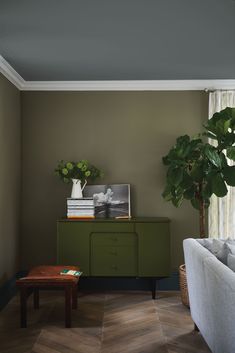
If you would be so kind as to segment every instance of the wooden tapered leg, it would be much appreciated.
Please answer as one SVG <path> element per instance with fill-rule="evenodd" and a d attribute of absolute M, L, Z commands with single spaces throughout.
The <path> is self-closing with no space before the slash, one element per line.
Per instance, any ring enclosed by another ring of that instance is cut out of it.
<path fill-rule="evenodd" d="M 70 328 L 71 326 L 71 308 L 72 290 L 72 286 L 66 286 L 65 289 L 65 326 L 66 328 Z"/>
<path fill-rule="evenodd" d="M 39 290 L 38 288 L 34 288 L 34 307 L 35 309 L 39 309 Z"/>
<path fill-rule="evenodd" d="M 72 294 L 72 309 L 77 309 L 77 302 L 78 292 L 78 288 L 76 284 L 74 287 L 73 285 Z"/>
<path fill-rule="evenodd" d="M 20 304 L 21 316 L 20 318 L 21 328 L 26 328 L 27 326 L 27 288 L 25 287 L 21 287 L 20 290 Z"/>
<path fill-rule="evenodd" d="M 153 298 L 155 301 L 156 297 L 156 278 L 152 278 L 151 281 L 152 296 L 152 300 Z"/>

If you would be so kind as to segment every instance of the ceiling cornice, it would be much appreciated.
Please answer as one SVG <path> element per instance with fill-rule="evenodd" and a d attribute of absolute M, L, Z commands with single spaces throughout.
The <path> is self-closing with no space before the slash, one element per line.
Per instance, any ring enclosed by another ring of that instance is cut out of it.
<path fill-rule="evenodd" d="M 21 91 L 25 84 L 25 81 L 15 70 L 0 54 L 0 72 L 12 83 Z"/>
<path fill-rule="evenodd" d="M 216 90 L 235 89 L 235 80 L 129 80 L 131 81 L 124 80 L 122 81 L 26 81 L 23 90 L 30 91 L 181 91 L 200 90 L 198 91 L 207 90 Z"/>
<path fill-rule="evenodd" d="M 0 72 L 12 83 L 20 90 L 25 91 L 183 91 L 200 90 L 198 91 L 207 90 L 226 90 L 235 89 L 235 80 L 231 80 L 227 79 L 223 80 L 161 80 L 121 80 L 99 81 L 25 81 L 5 59 L 0 54 Z"/>

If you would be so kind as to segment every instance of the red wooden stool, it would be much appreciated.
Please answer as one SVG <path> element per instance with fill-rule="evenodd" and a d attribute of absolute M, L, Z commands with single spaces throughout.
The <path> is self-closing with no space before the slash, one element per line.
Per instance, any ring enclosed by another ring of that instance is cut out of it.
<path fill-rule="evenodd" d="M 39 289 L 43 288 L 50 289 L 64 289 L 65 293 L 65 327 L 67 328 L 71 327 L 71 307 L 76 310 L 77 306 L 77 286 L 79 279 L 79 277 L 68 275 L 60 275 L 60 272 L 64 269 L 79 271 L 79 268 L 74 266 L 39 266 L 32 269 L 27 276 L 20 279 L 16 281 L 17 286 L 20 290 L 21 316 L 21 327 L 23 328 L 27 327 L 27 299 L 31 293 L 34 293 L 34 308 L 37 309 L 39 308 Z"/>

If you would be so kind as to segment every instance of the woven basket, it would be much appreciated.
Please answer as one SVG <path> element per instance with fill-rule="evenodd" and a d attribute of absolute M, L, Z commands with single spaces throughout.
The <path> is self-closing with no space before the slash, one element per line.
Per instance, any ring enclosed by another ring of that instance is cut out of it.
<path fill-rule="evenodd" d="M 188 291 L 187 282 L 186 273 L 186 269 L 185 265 L 181 265 L 179 268 L 179 279 L 181 294 L 181 300 L 183 304 L 189 308 L 189 300 Z"/>

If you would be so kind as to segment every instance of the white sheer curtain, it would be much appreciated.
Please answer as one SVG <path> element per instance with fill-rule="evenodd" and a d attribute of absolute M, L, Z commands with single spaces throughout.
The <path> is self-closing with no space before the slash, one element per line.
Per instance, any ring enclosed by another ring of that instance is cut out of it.
<path fill-rule="evenodd" d="M 223 198 L 219 198 L 212 194 L 211 203 L 209 209 L 208 219 L 209 225 L 209 237 L 216 238 L 229 238 L 227 237 L 235 238 L 235 187 L 228 187 L 228 194 Z M 230 91 L 217 91 L 210 93 L 209 98 L 209 120 L 213 115 L 214 113 L 226 108 L 227 107 L 235 107 L 235 89 Z M 228 159 L 228 164 L 232 165 L 235 163 Z M 213 144 L 213 139 L 209 142 Z"/>

